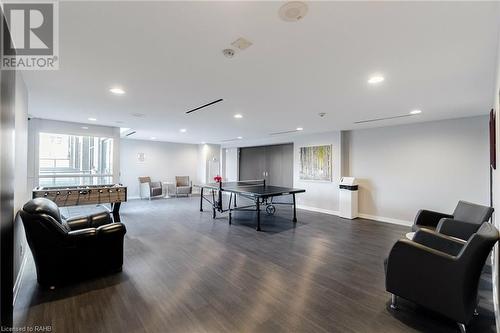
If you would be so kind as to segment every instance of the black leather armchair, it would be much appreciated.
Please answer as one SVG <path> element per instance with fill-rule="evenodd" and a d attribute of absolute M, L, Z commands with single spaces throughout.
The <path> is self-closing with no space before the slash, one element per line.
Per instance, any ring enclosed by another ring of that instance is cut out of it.
<path fill-rule="evenodd" d="M 452 215 L 428 210 L 420 210 L 417 214 L 412 229 L 415 231 L 421 228 L 436 230 L 439 225 L 440 232 L 448 235 L 466 240 L 474 233 L 475 233 L 483 222 L 487 222 L 490 218 L 494 210 L 492 207 L 484 206 L 464 201 L 459 201 Z M 446 221 L 440 224 L 444 218 Z"/>
<path fill-rule="evenodd" d="M 27 240 L 35 261 L 38 282 L 42 285 L 51 287 L 65 283 L 69 280 L 108 272 L 117 272 L 122 270 L 123 258 L 123 241 L 126 229 L 122 223 L 113 223 L 108 211 L 87 216 L 73 218 L 66 220 L 62 218 L 59 209 L 55 203 L 45 198 L 36 198 L 25 204 L 22 210 L 18 213 L 23 223 Z"/>
<path fill-rule="evenodd" d="M 491 224 L 486 222 L 481 225 L 478 231 L 465 241 L 424 229 L 418 230 L 412 240 L 404 239 L 397 240 L 385 262 L 386 274 L 386 290 L 393 294 L 391 308 L 397 309 L 397 295 L 428 308 L 457 322 L 461 331 L 465 333 L 465 327 L 473 316 L 477 303 L 478 285 L 482 269 L 489 254 L 499 237 L 497 229 Z"/>

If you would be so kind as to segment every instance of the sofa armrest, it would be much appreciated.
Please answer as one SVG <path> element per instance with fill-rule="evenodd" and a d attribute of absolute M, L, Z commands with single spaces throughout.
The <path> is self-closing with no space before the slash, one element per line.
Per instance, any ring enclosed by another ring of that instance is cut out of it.
<path fill-rule="evenodd" d="M 67 224 L 71 231 L 78 230 L 86 228 L 89 228 L 89 225 L 88 216 L 76 216 L 65 220 Z"/>
<path fill-rule="evenodd" d="M 427 210 L 419 210 L 415 218 L 414 225 L 414 227 L 418 226 L 423 227 L 427 226 L 428 227 L 436 228 L 441 218 L 453 218 L 453 215 L 438 212 Z M 416 230 L 416 228 L 413 229 Z"/>
<path fill-rule="evenodd" d="M 71 231 L 78 230 L 86 228 L 94 228 L 98 227 L 102 225 L 108 224 L 113 222 L 109 213 L 110 212 L 100 212 L 85 216 L 79 216 L 67 219 L 66 222 L 69 227 Z"/>
<path fill-rule="evenodd" d="M 126 231 L 126 227 L 123 223 L 115 222 L 117 223 L 106 224 L 108 225 L 103 225 L 97 228 L 96 231 L 99 236 L 105 236 L 116 235 L 121 236 L 125 235 Z"/>
<path fill-rule="evenodd" d="M 481 226 L 481 224 L 472 223 L 464 221 L 457 220 L 449 218 L 442 218 L 439 223 L 436 230 L 440 233 L 446 235 L 458 238 L 464 240 L 468 240 Z"/>
<path fill-rule="evenodd" d="M 459 239 L 434 232 L 427 229 L 419 229 L 415 234 L 412 240 L 415 242 L 428 247 L 448 254 L 454 256 L 458 256 L 463 247 L 467 243 L 460 239 Z"/>
<path fill-rule="evenodd" d="M 96 228 L 84 228 L 86 229 L 81 229 L 73 231 L 68 232 L 67 236 L 70 243 L 78 247 L 78 246 L 82 246 L 87 245 L 94 242 L 96 238 L 97 232 L 96 233 Z"/>
<path fill-rule="evenodd" d="M 97 213 L 90 215 L 89 214 L 89 218 L 90 226 L 96 228 L 105 225 L 113 223 L 113 221 L 109 212 L 105 211 Z"/>

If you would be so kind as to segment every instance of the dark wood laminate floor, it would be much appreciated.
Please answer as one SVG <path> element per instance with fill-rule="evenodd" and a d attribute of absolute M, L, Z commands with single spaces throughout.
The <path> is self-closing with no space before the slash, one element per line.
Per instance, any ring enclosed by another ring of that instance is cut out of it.
<path fill-rule="evenodd" d="M 32 259 L 28 262 L 15 308 L 15 326 L 52 325 L 54 332 L 382 332 L 456 332 L 455 324 L 405 301 L 397 313 L 388 310 L 389 295 L 384 290 L 383 261 L 395 240 L 403 235 L 409 228 L 359 219 L 354 221 L 344 220 L 334 216 L 299 210 L 297 227 L 292 229 L 290 208 L 278 208 L 278 216 L 263 219 L 263 232 L 255 232 L 252 212 L 235 214 L 234 224 L 230 227 L 225 216 L 212 221 L 210 212 L 199 213 L 199 197 L 145 201 L 130 201 L 122 206 L 122 220 L 127 227 L 123 273 L 104 277 L 49 291 L 38 288 Z M 486 270 L 481 282 L 480 316 L 469 326 L 470 332 L 495 332 L 491 287 L 491 274 Z M 68 213 L 78 212 L 79 208 Z"/>

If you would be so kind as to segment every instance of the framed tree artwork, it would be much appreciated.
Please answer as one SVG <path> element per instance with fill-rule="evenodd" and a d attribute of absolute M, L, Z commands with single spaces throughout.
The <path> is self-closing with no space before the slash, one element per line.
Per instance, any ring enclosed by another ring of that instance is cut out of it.
<path fill-rule="evenodd" d="M 318 146 L 300 147 L 300 164 L 299 179 L 304 180 L 332 181 L 332 145 L 322 145 Z"/>

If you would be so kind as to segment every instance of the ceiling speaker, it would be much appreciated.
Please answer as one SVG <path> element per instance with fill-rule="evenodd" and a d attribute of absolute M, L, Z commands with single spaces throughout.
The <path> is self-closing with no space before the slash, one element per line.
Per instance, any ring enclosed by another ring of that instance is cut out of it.
<path fill-rule="evenodd" d="M 222 51 L 225 57 L 230 58 L 231 58 L 235 55 L 235 51 L 232 49 L 228 49 L 230 48 L 226 49 L 225 49 Z"/>
<path fill-rule="evenodd" d="M 308 11 L 308 7 L 306 3 L 298 1 L 291 1 L 284 4 L 279 10 L 279 15 L 282 20 L 289 22 L 295 22 L 300 20 L 306 15 Z"/>

